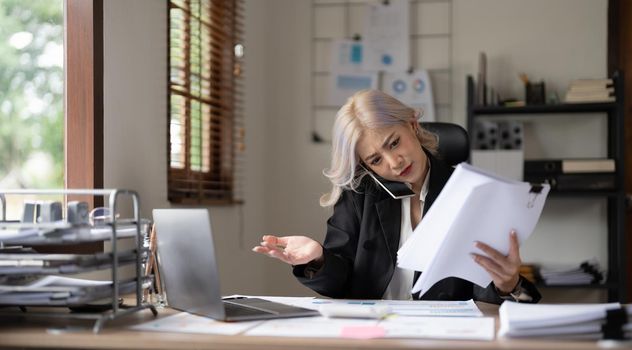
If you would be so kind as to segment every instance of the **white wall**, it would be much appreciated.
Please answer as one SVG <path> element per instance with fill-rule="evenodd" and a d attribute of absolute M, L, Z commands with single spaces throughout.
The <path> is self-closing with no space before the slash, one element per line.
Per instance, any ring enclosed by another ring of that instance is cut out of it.
<path fill-rule="evenodd" d="M 223 292 L 303 295 L 312 293 L 294 281 L 289 266 L 251 253 L 250 249 L 263 233 L 288 234 L 306 234 L 320 240 L 324 237 L 325 225 L 329 212 L 318 205 L 318 197 L 329 188 L 320 171 L 328 166 L 329 146 L 310 141 L 310 0 L 246 0 L 246 64 L 245 105 L 247 133 L 245 207 L 215 207 L 211 209 L 222 271 Z M 604 76 L 606 72 L 606 0 L 475 0 L 453 0 L 453 122 L 465 124 L 465 74 L 475 74 L 478 51 L 485 50 L 488 56 L 489 81 L 516 96 L 520 94 L 516 73 L 523 71 L 534 77 L 546 78 L 548 88 L 562 92 L 570 79 L 582 76 Z M 105 67 L 105 186 L 131 188 L 140 192 L 145 216 L 149 215 L 151 208 L 169 206 L 166 197 L 166 5 L 162 1 L 144 0 L 128 1 L 108 0 L 104 5 Z M 588 200 L 569 202 L 551 201 L 546 205 L 564 216 L 562 221 L 547 216 L 523 251 L 524 260 L 539 258 L 569 262 L 594 252 L 602 257 L 605 253 L 603 215 L 603 206 Z M 586 151 L 588 156 L 602 154 L 606 148 L 600 145 L 605 126 L 598 119 L 590 117 L 569 121 L 579 132 L 579 140 L 559 140 L 556 134 L 547 134 L 547 129 L 534 131 L 548 136 L 529 151 L 536 155 L 546 153 L 552 147 L 561 156 Z M 585 132 L 596 129 L 598 138 L 593 142 L 586 142 Z M 552 120 L 553 128 L 567 128 L 568 124 Z M 577 213 L 588 218 L 577 220 Z"/>
<path fill-rule="evenodd" d="M 165 1 L 143 0 L 128 1 L 118 0 L 104 1 L 104 187 L 133 189 L 139 192 L 143 217 L 151 217 L 151 209 L 169 207 L 166 190 L 167 154 L 167 77 L 166 42 L 167 10 Z M 245 181 L 246 204 L 242 207 L 236 206 L 212 207 L 211 214 L 223 285 L 221 290 L 225 293 L 262 293 L 265 277 L 260 263 L 262 258 L 250 252 L 250 247 L 257 241 L 265 222 L 264 170 L 266 162 L 265 135 L 259 131 L 265 128 L 264 97 L 261 93 L 264 89 L 263 31 L 265 6 L 264 2 L 254 2 L 247 7 L 246 44 L 250 49 L 246 62 L 247 71 L 245 112 L 247 116 L 256 116 L 246 118 L 247 141 L 246 171 L 250 174 Z"/>
<path fill-rule="evenodd" d="M 322 241 L 328 211 L 320 207 L 318 203 L 319 197 L 328 190 L 328 185 L 321 171 L 328 165 L 329 147 L 325 144 L 315 144 L 311 142 L 309 118 L 311 112 L 310 89 L 310 14 L 311 6 L 309 1 L 281 0 L 266 0 L 266 7 L 270 14 L 266 36 L 266 90 L 261 92 L 265 94 L 267 101 L 266 111 L 268 122 L 265 132 L 269 148 L 266 159 L 266 200 L 270 204 L 266 208 L 267 228 L 273 233 L 282 235 L 303 234 Z M 288 266 L 274 260 L 266 265 L 266 290 L 272 294 L 303 294 L 311 292 L 295 281 Z M 247 4 L 254 4 L 258 0 L 250 0 Z"/>

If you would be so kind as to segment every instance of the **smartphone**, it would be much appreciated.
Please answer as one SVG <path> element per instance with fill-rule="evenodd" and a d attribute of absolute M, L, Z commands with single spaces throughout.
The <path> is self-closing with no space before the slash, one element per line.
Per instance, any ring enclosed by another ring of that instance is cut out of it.
<path fill-rule="evenodd" d="M 395 199 L 400 199 L 410 197 L 415 195 L 414 191 L 413 191 L 408 184 L 401 182 L 387 180 L 375 174 L 371 171 L 362 166 L 366 171 L 373 179 L 376 183 L 380 185 L 385 191 Z"/>

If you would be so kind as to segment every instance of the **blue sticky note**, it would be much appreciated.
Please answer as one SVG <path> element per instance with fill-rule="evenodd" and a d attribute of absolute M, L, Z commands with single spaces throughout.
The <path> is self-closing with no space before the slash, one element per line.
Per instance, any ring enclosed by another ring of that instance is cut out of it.
<path fill-rule="evenodd" d="M 351 53 L 350 57 L 351 63 L 355 63 L 358 64 L 362 63 L 363 58 L 362 45 L 360 44 L 353 44 L 351 47 Z"/>

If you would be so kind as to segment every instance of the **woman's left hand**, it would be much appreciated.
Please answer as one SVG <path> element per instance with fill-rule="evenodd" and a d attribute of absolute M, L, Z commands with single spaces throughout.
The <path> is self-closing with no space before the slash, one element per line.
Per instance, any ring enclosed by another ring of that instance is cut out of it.
<path fill-rule="evenodd" d="M 476 241 L 475 246 L 488 255 L 486 256 L 480 254 L 472 253 L 473 259 L 490 274 L 495 285 L 498 290 L 503 293 L 508 294 L 513 291 L 519 281 L 519 271 L 521 264 L 518 239 L 516 232 L 512 230 L 510 233 L 510 241 L 509 254 L 505 256 L 495 249 L 484 243 Z"/>

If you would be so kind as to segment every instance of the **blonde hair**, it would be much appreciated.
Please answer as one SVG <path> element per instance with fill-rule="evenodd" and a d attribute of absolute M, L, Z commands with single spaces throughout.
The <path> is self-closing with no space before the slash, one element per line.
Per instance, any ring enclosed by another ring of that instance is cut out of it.
<path fill-rule="evenodd" d="M 350 189 L 356 191 L 366 173 L 364 169 L 358 167 L 359 162 L 356 151 L 356 146 L 365 129 L 379 129 L 418 120 L 420 112 L 402 103 L 393 97 L 378 90 L 362 90 L 350 97 L 337 113 L 332 132 L 332 143 L 331 164 L 330 168 L 323 171 L 324 175 L 330 180 L 333 186 L 332 191 L 320 197 L 320 205 L 324 207 L 335 205 L 344 190 Z M 438 143 L 436 135 L 420 127 L 417 136 L 422 147 L 434 154 L 437 149 Z"/>

